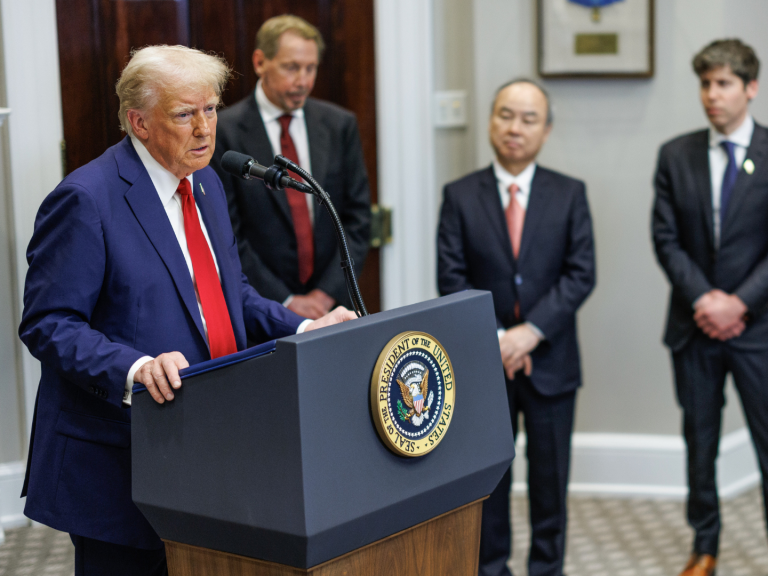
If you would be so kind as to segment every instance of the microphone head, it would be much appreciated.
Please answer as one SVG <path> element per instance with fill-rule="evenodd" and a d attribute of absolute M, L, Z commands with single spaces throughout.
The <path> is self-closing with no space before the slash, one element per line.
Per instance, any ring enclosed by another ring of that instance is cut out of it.
<path fill-rule="evenodd" d="M 221 166 L 224 171 L 239 177 L 246 179 L 250 179 L 249 167 L 256 161 L 251 157 L 242 153 L 231 150 L 224 153 L 221 160 Z"/>

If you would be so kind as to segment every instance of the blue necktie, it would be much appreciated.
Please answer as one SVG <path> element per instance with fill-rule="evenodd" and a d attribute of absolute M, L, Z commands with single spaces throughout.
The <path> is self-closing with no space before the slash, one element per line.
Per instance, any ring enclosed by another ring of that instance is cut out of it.
<path fill-rule="evenodd" d="M 738 174 L 738 169 L 734 153 L 736 145 L 732 142 L 728 141 L 724 141 L 720 144 L 725 150 L 728 156 L 728 163 L 723 178 L 721 190 L 720 209 L 720 223 L 721 229 L 724 222 L 728 205 Z"/>

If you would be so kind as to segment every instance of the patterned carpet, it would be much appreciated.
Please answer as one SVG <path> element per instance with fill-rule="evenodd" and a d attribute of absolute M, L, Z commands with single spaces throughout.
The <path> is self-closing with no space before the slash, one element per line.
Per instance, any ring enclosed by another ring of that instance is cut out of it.
<path fill-rule="evenodd" d="M 648 500 L 591 499 L 580 497 L 569 500 L 569 531 L 566 573 L 570 576 L 677 576 L 687 558 L 692 534 L 684 521 L 684 505 L 680 502 Z M 763 517 L 761 497 L 757 488 L 736 498 L 722 503 L 724 531 L 723 532 L 718 576 L 768 576 L 768 545 Z M 0 547 L 0 576 L 73 576 L 73 548 L 68 536 L 48 528 L 21 528 L 6 531 L 6 543 Z M 525 565 L 530 536 L 527 524 L 527 499 L 516 496 L 513 500 L 514 544 L 515 553 L 512 563 L 515 576 L 527 576 Z"/>

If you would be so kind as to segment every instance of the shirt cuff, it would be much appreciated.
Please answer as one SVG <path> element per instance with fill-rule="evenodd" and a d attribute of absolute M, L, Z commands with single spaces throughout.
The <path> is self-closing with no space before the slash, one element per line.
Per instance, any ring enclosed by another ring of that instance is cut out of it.
<path fill-rule="evenodd" d="M 134 377 L 139 368 L 149 361 L 153 360 L 155 358 L 148 356 L 144 356 L 134 363 L 129 370 L 126 381 L 123 399 L 123 404 L 131 407 L 132 397 L 132 390 L 134 383 Z"/>
<path fill-rule="evenodd" d="M 311 319 L 306 319 L 299 325 L 297 329 L 296 334 L 302 334 L 306 329 L 309 324 L 313 322 Z"/>
<path fill-rule="evenodd" d="M 542 331 L 534 324 L 530 322 L 528 322 L 524 323 L 528 326 L 541 341 L 546 340 L 546 337 Z"/>
<path fill-rule="evenodd" d="M 546 337 L 540 329 L 534 324 L 530 322 L 525 322 L 525 325 L 527 325 L 541 341 L 546 340 Z M 498 329 L 497 334 L 499 339 L 503 337 L 506 332 L 506 329 Z"/>
<path fill-rule="evenodd" d="M 295 295 L 291 294 L 282 302 L 282 304 L 284 307 L 288 307 L 292 301 Z"/>

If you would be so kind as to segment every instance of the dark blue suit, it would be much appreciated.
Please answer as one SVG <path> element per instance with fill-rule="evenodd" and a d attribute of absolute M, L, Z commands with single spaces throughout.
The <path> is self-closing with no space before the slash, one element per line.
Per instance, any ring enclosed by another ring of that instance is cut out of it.
<path fill-rule="evenodd" d="M 687 446 L 689 493 L 687 511 L 688 522 L 695 531 L 693 552 L 718 556 L 721 527 L 715 465 L 718 452 L 726 375 L 731 372 L 756 449 L 761 471 L 765 516 L 768 520 L 768 393 L 766 386 L 768 371 L 768 162 L 768 129 L 756 124 L 746 156 L 754 165 L 753 173 L 740 166 L 721 227 L 719 242 L 715 242 L 709 157 L 709 130 L 702 130 L 678 137 L 661 146 L 654 183 L 655 197 L 652 218 L 652 234 L 657 257 L 672 286 L 664 342 L 672 351 L 677 398 L 683 412 L 683 432 Z M 748 308 L 746 328 L 740 336 L 723 342 L 707 337 L 696 325 L 693 306 L 697 299 L 714 288 L 738 296 Z"/>
<path fill-rule="evenodd" d="M 507 381 L 509 405 L 515 436 L 518 429 L 518 413 L 524 414 L 527 437 L 532 535 L 529 576 L 561 576 L 563 564 L 566 522 L 566 494 L 576 389 L 581 385 L 581 377 L 575 313 L 594 287 L 595 281 L 594 251 L 591 220 L 583 182 L 537 166 L 532 183 L 524 224 L 519 257 L 515 259 L 493 169 L 489 168 L 471 174 L 445 187 L 438 237 L 438 285 L 441 295 L 473 288 L 492 291 L 498 327 L 505 329 L 529 320 L 547 336 L 532 353 L 533 371 L 529 379 L 520 371 L 514 381 Z M 479 576 L 498 576 L 509 574 L 506 563 L 510 553 L 509 496 L 511 476 L 509 470 L 484 505 Z M 515 304 L 518 300 L 521 318 L 515 318 Z"/>
<path fill-rule="evenodd" d="M 24 343 L 42 365 L 23 494 L 27 495 L 25 515 L 59 530 L 107 542 L 144 549 L 160 548 L 163 544 L 131 500 L 130 409 L 121 405 L 128 369 L 140 358 L 179 350 L 192 365 L 210 358 L 191 277 L 163 205 L 129 138 L 125 138 L 97 159 L 68 176 L 42 203 L 27 254 L 29 264 L 24 295 L 24 311 L 19 332 Z M 239 351 L 245 347 L 247 339 L 262 341 L 294 334 L 303 319 L 257 293 L 242 275 L 236 242 L 229 219 L 224 191 L 214 171 L 208 167 L 193 174 L 195 203 L 199 206 L 219 267 L 222 286 Z"/>

